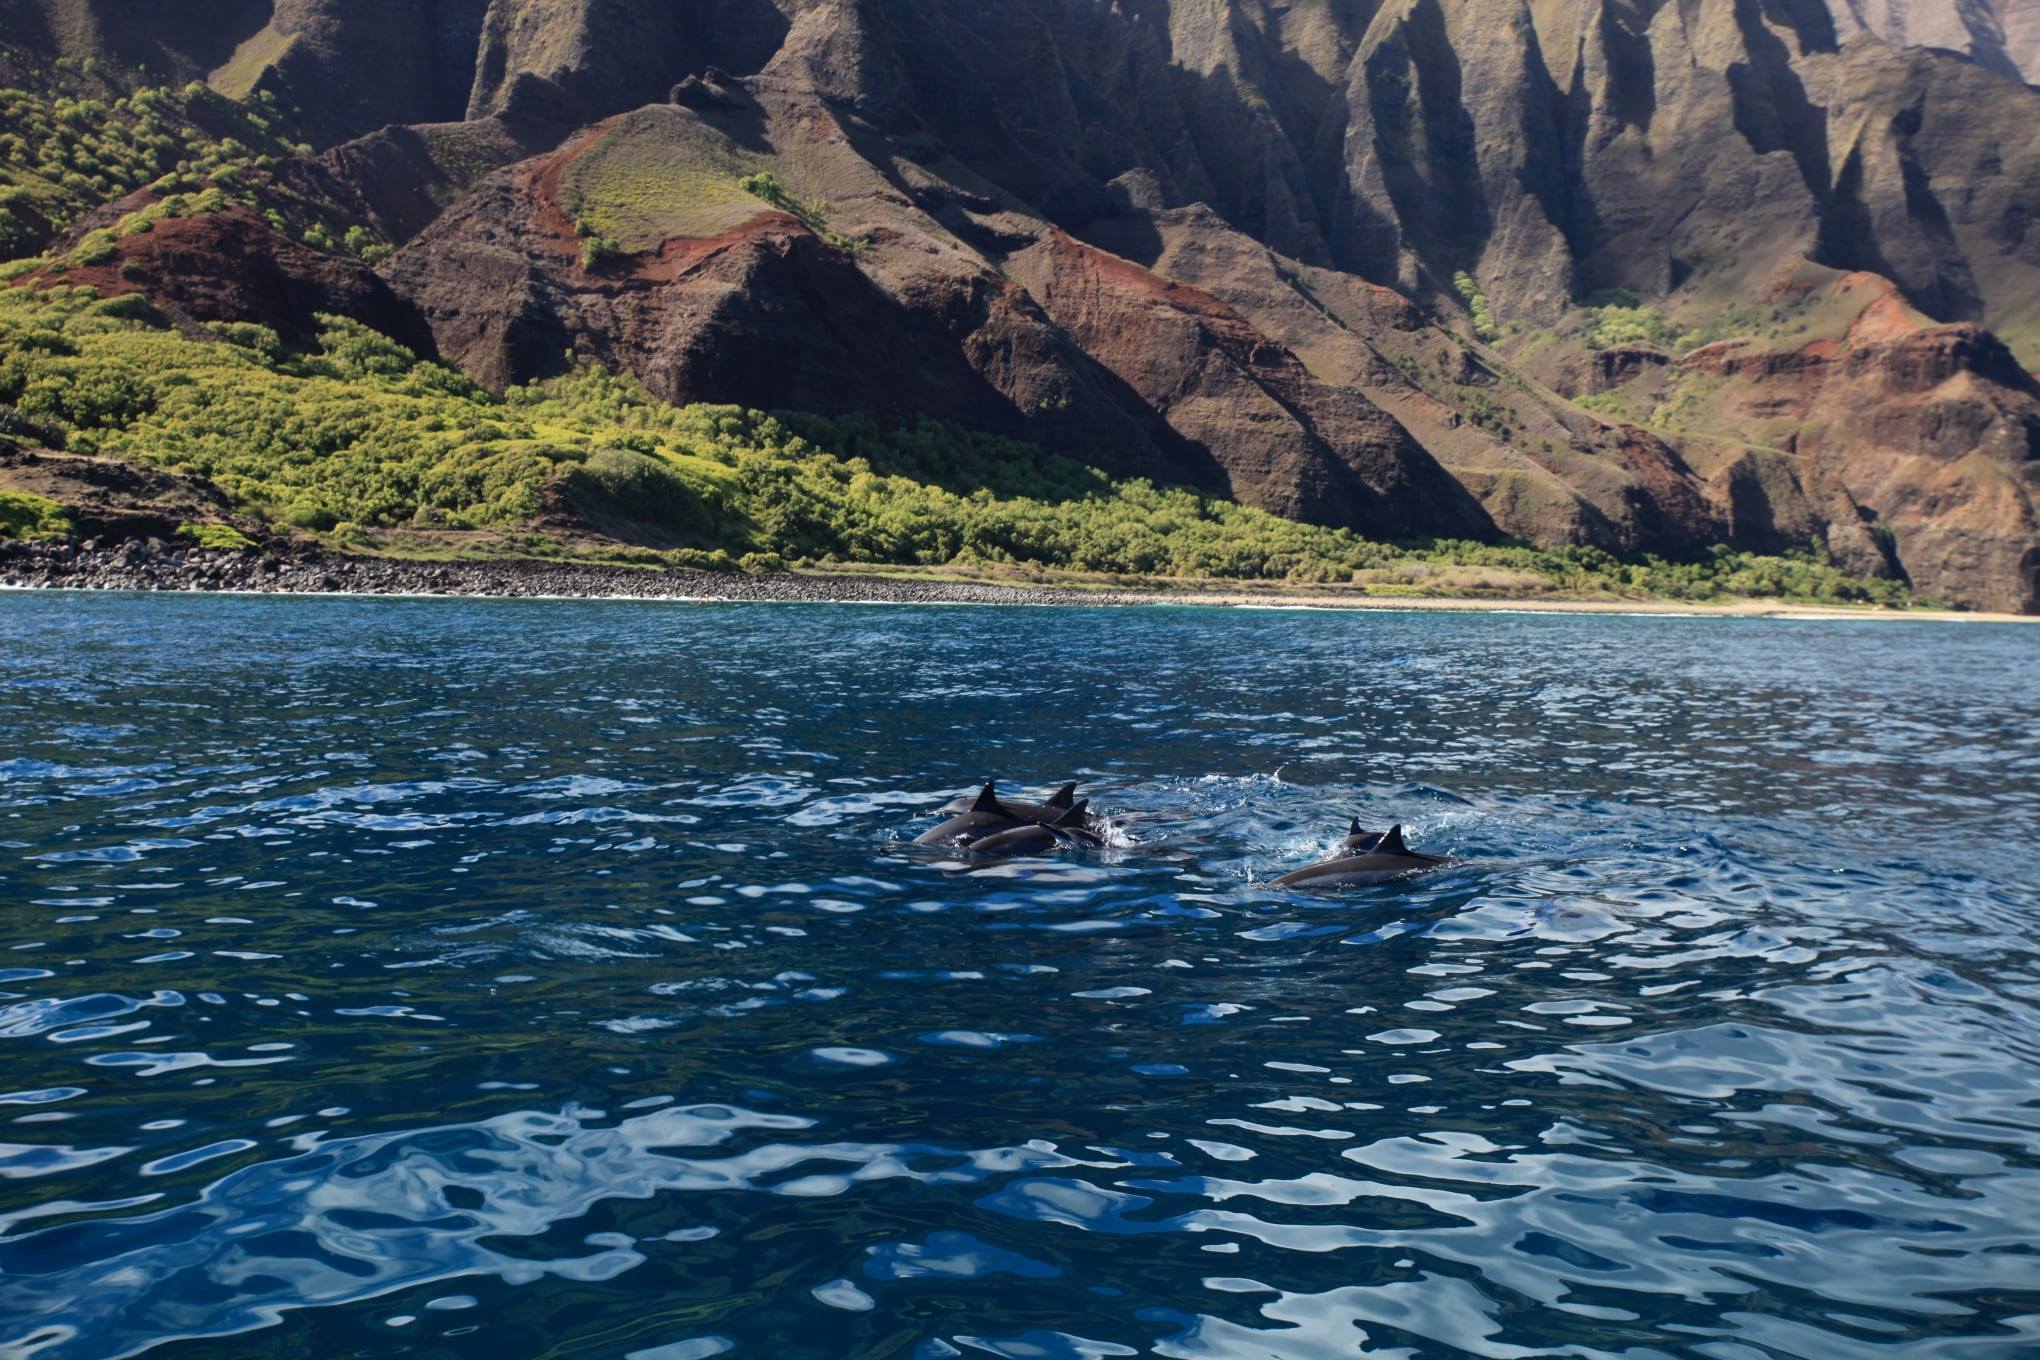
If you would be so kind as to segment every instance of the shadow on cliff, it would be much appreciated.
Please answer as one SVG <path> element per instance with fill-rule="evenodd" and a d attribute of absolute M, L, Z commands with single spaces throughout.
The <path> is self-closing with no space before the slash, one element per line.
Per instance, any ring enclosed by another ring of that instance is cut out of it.
<path fill-rule="evenodd" d="M 1464 74 L 1437 0 L 1420 0 L 1408 12 L 1395 37 L 1381 45 L 1365 62 L 1363 76 L 1375 130 L 1373 147 L 1384 188 L 1404 229 L 1397 234 L 1433 279 L 1443 280 L 1475 266 L 1495 225 L 1482 180 L 1474 122 L 1464 102 Z M 1364 277 L 1392 280 L 1398 276 L 1398 259 L 1366 252 L 1351 262 Z"/>

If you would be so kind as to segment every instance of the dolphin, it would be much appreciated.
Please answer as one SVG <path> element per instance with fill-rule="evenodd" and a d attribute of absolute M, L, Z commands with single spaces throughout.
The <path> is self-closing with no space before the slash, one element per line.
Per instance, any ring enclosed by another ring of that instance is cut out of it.
<path fill-rule="evenodd" d="M 988 855 L 1022 856 L 1048 853 L 1061 848 L 1096 849 L 1104 845 L 1103 838 L 1088 828 L 1088 799 L 1069 806 L 1057 821 L 1027 823 L 997 832 L 973 843 L 970 847 L 973 853 Z"/>
<path fill-rule="evenodd" d="M 1054 823 L 1075 805 L 1076 783 L 1070 782 L 1063 785 L 1048 799 L 1040 802 L 1017 798 L 1001 799 L 1000 806 L 1017 820 L 1027 822 Z M 959 815 L 971 810 L 977 800 L 977 796 L 966 794 L 953 799 L 936 810 L 942 815 Z"/>
<path fill-rule="evenodd" d="M 1280 888 L 1319 889 L 1376 883 L 1453 863 L 1449 858 L 1418 853 L 1406 847 L 1399 824 L 1379 833 L 1362 829 L 1355 817 L 1338 853 L 1332 857 L 1273 879 L 1273 885 Z"/>
<path fill-rule="evenodd" d="M 915 845 L 937 845 L 960 841 L 967 843 L 979 840 L 994 833 L 1026 824 L 1028 820 L 1011 811 L 998 799 L 994 783 L 988 782 L 966 810 L 950 816 L 914 839 Z"/>
<path fill-rule="evenodd" d="M 1362 829 L 1357 816 L 1351 819 L 1348 833 L 1341 843 L 1342 853 L 1348 855 L 1363 853 L 1378 844 L 1386 833 Z"/>

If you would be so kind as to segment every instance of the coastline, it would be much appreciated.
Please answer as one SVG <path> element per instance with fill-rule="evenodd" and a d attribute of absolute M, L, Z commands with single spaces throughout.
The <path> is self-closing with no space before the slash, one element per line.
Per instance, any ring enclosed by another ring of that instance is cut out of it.
<path fill-rule="evenodd" d="M 637 568 L 624 565 L 520 559 L 438 561 L 348 556 L 309 550 L 281 553 L 206 551 L 132 540 L 116 546 L 0 542 L 0 590 L 137 591 L 355 596 L 637 600 L 703 604 L 732 602 L 1112 606 L 1173 605 L 1235 608 L 1631 615 L 1835 621 L 1857 620 L 2040 623 L 2040 617 L 1941 610 L 1832 606 L 1757 599 L 1702 603 L 1659 599 L 1598 599 L 1489 596 L 1383 596 L 1329 587 L 1266 586 L 1219 589 L 1205 582 L 1180 586 L 1015 584 L 848 570 L 747 574 Z"/>
<path fill-rule="evenodd" d="M 1917 621 L 2010 624 L 2040 624 L 2040 616 L 1923 608 L 1895 609 L 1825 605 L 1755 598 L 1716 602 L 1696 602 L 1661 599 L 1610 600 L 1487 596 L 1346 597 L 1304 593 L 1293 596 L 1265 597 L 1241 593 L 1200 591 L 1169 595 L 1170 603 L 1273 609 L 1308 608 L 1387 612 L 1414 611 L 1561 614 L 1719 618 L 1752 618 L 1803 621 Z"/>

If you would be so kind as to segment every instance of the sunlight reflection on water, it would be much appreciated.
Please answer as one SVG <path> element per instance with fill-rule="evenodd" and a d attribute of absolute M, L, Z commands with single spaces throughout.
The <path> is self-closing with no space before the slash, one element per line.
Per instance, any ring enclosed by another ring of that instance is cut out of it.
<path fill-rule="evenodd" d="M 2016 1356 L 2040 1353 L 2040 968 L 2036 968 L 2040 747 L 2035 634 L 2025 629 L 1463 615 L 837 608 L 14 596 L 0 611 L 0 1357 L 320 1355 L 1186 1356 Z M 907 846 L 923 812 L 990 774 L 1043 786 L 1074 775 L 1113 821 L 1112 846 L 1087 858 L 989 864 Z M 1312 898 L 1264 886 L 1334 844 L 1353 814 L 1464 862 L 1416 880 Z"/>

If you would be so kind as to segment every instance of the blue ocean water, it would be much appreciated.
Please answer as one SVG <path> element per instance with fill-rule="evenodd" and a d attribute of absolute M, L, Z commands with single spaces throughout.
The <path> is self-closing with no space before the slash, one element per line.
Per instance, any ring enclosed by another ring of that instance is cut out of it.
<path fill-rule="evenodd" d="M 1278 611 L 898 608 L 20 595 L 0 597 L 0 1357 L 125 1357 L 1013 1357 L 2018 1357 L 2040 1348 L 2040 631 L 1980 626 Z M 1093 857 L 978 865 L 906 847 L 923 811 L 990 774 L 1040 788 L 1074 776 L 1114 819 L 1113 847 Z M 1334 844 L 1352 814 L 1465 862 L 1419 879 L 1316 898 L 1264 886 Z"/>

